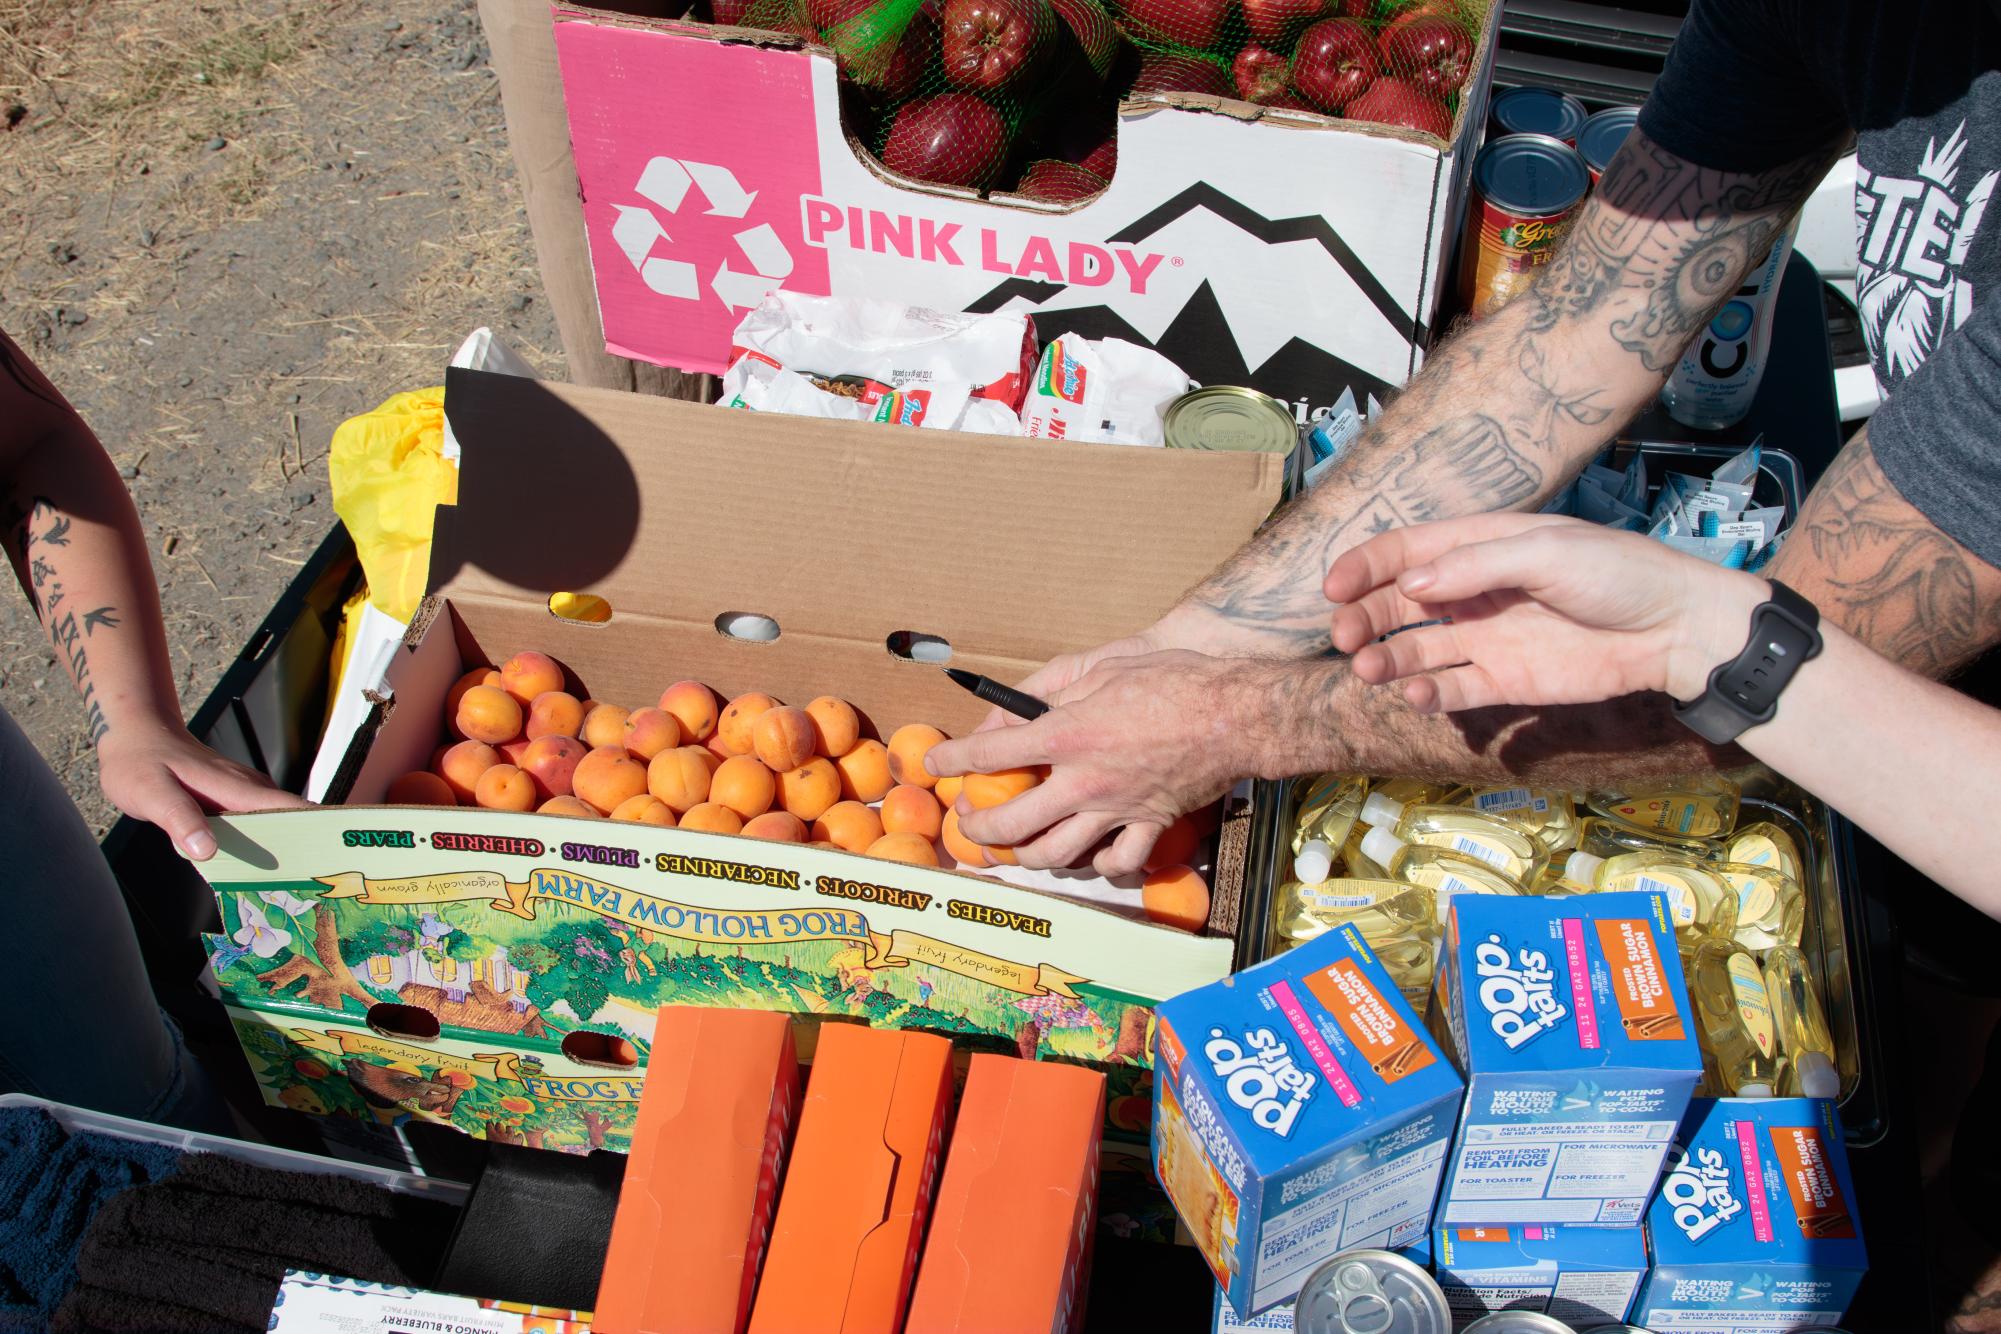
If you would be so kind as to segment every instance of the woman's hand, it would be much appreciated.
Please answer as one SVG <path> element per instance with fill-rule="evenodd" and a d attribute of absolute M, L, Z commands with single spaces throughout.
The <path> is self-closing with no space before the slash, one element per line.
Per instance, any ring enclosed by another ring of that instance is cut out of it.
<path fill-rule="evenodd" d="M 155 724 L 122 723 L 105 734 L 98 743 L 101 787 L 107 799 L 127 815 L 157 825 L 167 833 L 177 850 L 191 861 L 205 861 L 216 852 L 216 843 L 205 822 L 205 811 L 230 812 L 306 806 L 302 798 L 276 788 L 263 775 L 223 757 L 197 742 L 182 726 L 163 722 Z"/>
<path fill-rule="evenodd" d="M 1703 692 L 1710 671 L 1742 648 L 1752 609 L 1769 596 L 1769 585 L 1754 576 L 1710 565 L 1644 537 L 1555 516 L 1497 513 L 1425 524 L 1381 534 L 1344 553 L 1328 571 L 1324 592 L 1339 607 L 1331 620 L 1334 645 L 1352 655 L 1355 674 L 1376 685 L 1404 677 L 1403 695 L 1421 713 L 1500 705 L 1589 703 L 1643 690 L 1662 690 L 1687 700 Z M 1391 631 L 1440 619 L 1450 623 Z"/>

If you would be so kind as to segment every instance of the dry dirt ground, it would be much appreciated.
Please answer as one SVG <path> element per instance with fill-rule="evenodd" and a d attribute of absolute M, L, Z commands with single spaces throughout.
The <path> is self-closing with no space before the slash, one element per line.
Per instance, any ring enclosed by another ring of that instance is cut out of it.
<path fill-rule="evenodd" d="M 334 426 L 397 391 L 441 382 L 445 359 L 467 331 L 488 323 L 542 372 L 561 374 L 559 346 L 541 291 L 504 132 L 498 91 L 471 0 L 0 0 L 0 325 L 25 347 L 92 424 L 126 477 L 146 525 L 184 709 L 193 710 L 331 523 L 325 457 Z M 99 793 L 82 713 L 22 597 L 0 594 L 0 700 L 34 739 L 100 832 L 114 815 Z"/>

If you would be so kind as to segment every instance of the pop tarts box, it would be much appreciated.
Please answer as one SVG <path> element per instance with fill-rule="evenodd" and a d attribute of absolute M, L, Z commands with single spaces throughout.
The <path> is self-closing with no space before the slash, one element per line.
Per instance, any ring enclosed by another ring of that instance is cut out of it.
<path fill-rule="evenodd" d="M 1440 1226 L 1558 1222 L 1606 1226 L 1637 1225 L 1658 1178 L 1663 1158 L 1702 1071 L 1692 1016 L 1670 919 L 1660 895 L 1607 893 L 1564 897 L 1461 895 L 1452 900 L 1434 998 L 1466 1080 L 1467 1094 L 1446 1174 Z"/>
<path fill-rule="evenodd" d="M 1868 1267 L 1842 1135 L 1833 1103 L 1816 1098 L 1696 1099 L 1647 1220 L 1655 1266 L 1639 1296 L 1633 1321 L 1661 1334 L 1776 1334 L 1839 1323 Z"/>
<path fill-rule="evenodd" d="M 1463 1084 L 1358 933 L 1348 925 L 1253 968 L 1165 1002 L 1157 1008 L 1154 1161 L 1155 1171 L 1235 1312 L 1251 1317 L 1294 1297 L 1314 1267 L 1346 1248 L 1402 1246 L 1425 1235 Z"/>
<path fill-rule="evenodd" d="M 1288 1301 L 1268 1309 L 1253 1317 L 1239 1317 L 1219 1286 L 1215 1292 L 1212 1314 L 1211 1334 L 1250 1334 L 1254 1331 L 1292 1331 L 1296 1328 L 1294 1303 Z M 1429 1269 L 1431 1265 L 1430 1239 L 1428 1234 L 1397 1252 L 1422 1268 Z"/>
<path fill-rule="evenodd" d="M 1543 1312 L 1582 1329 L 1624 1322 L 1649 1265 L 1643 1229 L 1531 1224 L 1511 1227 L 1457 1227 L 1437 1229 L 1434 1239 L 1435 1273 L 1452 1311 L 1456 1329 L 1492 1311 L 1519 1309 Z"/>

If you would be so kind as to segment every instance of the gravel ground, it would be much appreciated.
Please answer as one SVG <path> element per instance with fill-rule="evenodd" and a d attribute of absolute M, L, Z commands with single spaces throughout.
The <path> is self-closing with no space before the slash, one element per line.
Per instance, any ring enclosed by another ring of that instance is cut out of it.
<path fill-rule="evenodd" d="M 400 390 L 439 383 L 446 358 L 467 331 L 488 323 L 542 373 L 561 374 L 560 348 L 541 292 L 485 44 L 471 0 L 226 0 L 200 4 L 126 0 L 0 0 L 0 323 L 71 397 L 122 469 L 145 521 L 184 709 L 203 699 L 282 588 L 332 524 L 325 459 L 335 425 Z M 0 596 L 0 702 L 31 735 L 100 833 L 116 815 L 100 795 L 82 713 L 23 597 Z"/>

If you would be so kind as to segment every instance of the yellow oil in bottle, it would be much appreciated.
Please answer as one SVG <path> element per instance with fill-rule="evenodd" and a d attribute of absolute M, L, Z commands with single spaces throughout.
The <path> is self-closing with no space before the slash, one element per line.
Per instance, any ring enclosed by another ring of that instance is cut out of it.
<path fill-rule="evenodd" d="M 1550 854 L 1568 850 L 1576 846 L 1577 816 L 1573 799 L 1568 793 L 1517 786 L 1472 788 L 1457 802 L 1483 814 L 1502 817 L 1532 833 Z"/>
<path fill-rule="evenodd" d="M 1738 828 L 1725 843 L 1725 860 L 1761 866 L 1768 866 L 1803 884 L 1805 880 L 1800 850 L 1790 833 L 1774 822 L 1761 821 Z"/>
<path fill-rule="evenodd" d="M 1308 783 L 1299 804 L 1291 850 L 1297 854 L 1306 842 L 1317 839 L 1337 849 L 1343 845 L 1352 829 L 1368 791 L 1368 780 L 1360 775 L 1326 774 Z"/>
<path fill-rule="evenodd" d="M 1689 988 L 1697 1015 L 1698 1042 L 1707 1052 L 1708 1096 L 1769 1097 L 1776 1091 L 1778 1071 L 1778 1042 L 1766 981 L 1756 959 L 1733 942 L 1713 938 L 1701 940 L 1685 957 Z"/>
<path fill-rule="evenodd" d="M 1372 829 L 1364 840 L 1363 854 L 1384 868 L 1391 878 L 1426 888 L 1434 894 L 1434 924 L 1443 925 L 1452 897 L 1459 894 L 1521 894 L 1521 885 L 1489 863 L 1435 845 L 1404 842 L 1387 829 Z"/>
<path fill-rule="evenodd" d="M 1741 792 L 1739 784 L 1718 774 L 1701 774 L 1629 792 L 1598 792 L 1587 796 L 1587 807 L 1598 814 L 1648 832 L 1687 838 L 1715 839 L 1729 835 L 1735 828 Z"/>
<path fill-rule="evenodd" d="M 1618 821 L 1599 816 L 1581 819 L 1578 826 L 1578 850 L 1606 858 L 1633 852 L 1671 851 L 1699 860 L 1721 860 L 1723 845 L 1709 840 L 1676 838 L 1654 832 L 1643 831 Z"/>
<path fill-rule="evenodd" d="M 1287 882 L 1277 895 L 1276 932 L 1282 939 L 1298 943 L 1345 924 L 1353 924 L 1365 940 L 1374 942 L 1410 932 L 1429 930 L 1436 918 L 1435 895 L 1431 889 L 1394 880 L 1369 880 L 1337 878 L 1315 883 Z"/>
<path fill-rule="evenodd" d="M 1446 804 L 1455 801 L 1464 788 L 1456 785 L 1411 778 L 1389 778 L 1376 781 L 1371 787 L 1371 793 L 1380 793 L 1390 799 L 1408 805 Z"/>
<path fill-rule="evenodd" d="M 1565 877 L 1578 884 L 1588 884 L 1593 891 L 1631 891 L 1658 894 L 1664 899 L 1679 942 L 1685 950 L 1704 937 L 1730 938 L 1737 924 L 1737 893 L 1718 865 L 1660 850 L 1602 858 L 1583 852 L 1572 853 L 1565 861 Z"/>
<path fill-rule="evenodd" d="M 1400 841 L 1446 849 L 1487 863 L 1514 881 L 1518 888 L 1532 881 L 1547 863 L 1549 854 L 1533 835 L 1506 820 L 1454 805 L 1406 805 L 1379 793 L 1372 793 L 1362 806 L 1361 823 L 1391 830 Z M 1363 853 L 1370 855 L 1365 841 Z"/>
<path fill-rule="evenodd" d="M 1801 937 L 1805 910 L 1805 895 L 1798 881 L 1771 867 L 1724 861 L 1717 868 L 1738 898 L 1734 938 L 1745 948 L 1760 955 L 1778 945 L 1797 945 Z"/>
<path fill-rule="evenodd" d="M 1794 945 L 1780 944 L 1767 951 L 1762 966 L 1767 986 L 1773 1026 L 1785 1061 L 1778 1091 L 1783 1095 L 1834 1099 L 1840 1092 L 1840 1080 L 1834 1043 L 1805 955 Z"/>
<path fill-rule="evenodd" d="M 1525 889 L 1525 893 L 1538 896 L 1561 897 L 1594 892 L 1591 885 L 1573 880 L 1567 875 L 1566 859 L 1558 859 L 1551 862 Z"/>
<path fill-rule="evenodd" d="M 1424 934 L 1411 933 L 1368 942 L 1402 995 L 1421 1015 L 1433 985 L 1437 953 L 1434 938 Z"/>

